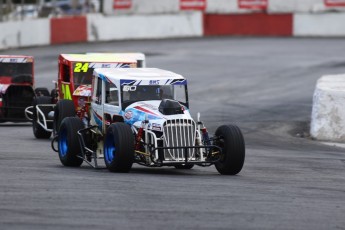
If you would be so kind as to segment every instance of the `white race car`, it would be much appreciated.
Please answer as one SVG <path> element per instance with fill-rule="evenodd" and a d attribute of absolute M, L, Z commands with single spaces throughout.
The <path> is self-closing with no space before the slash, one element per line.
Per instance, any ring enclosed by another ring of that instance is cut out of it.
<path fill-rule="evenodd" d="M 58 135 L 53 139 L 52 148 L 59 153 L 59 157 L 63 165 L 78 167 L 84 162 L 96 168 L 100 166 L 96 161 L 103 157 L 108 170 L 115 172 L 129 172 L 133 163 L 152 167 L 173 166 L 179 169 L 191 169 L 194 165 L 203 166 L 214 165 L 220 174 L 234 175 L 240 172 L 243 166 L 245 157 L 245 148 L 243 136 L 239 128 L 234 125 L 223 125 L 217 128 L 215 133 L 211 138 L 199 118 L 195 122 L 189 111 L 187 80 L 182 76 L 169 71 L 151 68 L 134 68 L 132 69 L 95 69 L 92 82 L 91 102 L 88 117 L 88 122 L 79 117 L 68 117 L 63 120 L 59 128 Z"/>

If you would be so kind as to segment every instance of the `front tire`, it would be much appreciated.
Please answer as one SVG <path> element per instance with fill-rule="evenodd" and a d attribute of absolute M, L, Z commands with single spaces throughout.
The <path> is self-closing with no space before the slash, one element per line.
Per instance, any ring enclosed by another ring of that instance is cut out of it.
<path fill-rule="evenodd" d="M 84 125 L 82 121 L 77 117 L 68 117 L 63 120 L 59 129 L 58 136 L 58 152 L 61 163 L 65 166 L 74 167 L 78 167 L 82 164 L 83 160 L 77 156 L 81 154 L 81 147 L 79 143 L 77 131 L 83 129 Z"/>
<path fill-rule="evenodd" d="M 112 124 L 108 127 L 104 144 L 104 158 L 106 166 L 110 172 L 129 172 L 132 166 L 134 159 L 134 136 L 131 129 L 126 123 L 118 123 Z"/>
<path fill-rule="evenodd" d="M 36 98 L 35 98 L 33 102 L 33 121 L 32 119 L 33 130 L 34 136 L 38 139 L 49 139 L 51 135 L 52 132 L 46 131 L 42 126 L 38 124 L 37 119 L 38 119 L 37 114 L 37 108 L 35 108 L 39 105 L 46 104 L 51 104 L 51 97 L 41 96 Z M 42 112 L 47 120 L 48 114 L 50 111 L 50 107 L 41 107 Z M 47 124 L 47 128 L 52 128 L 52 126 L 51 124 Z M 43 121 L 40 122 L 43 123 Z"/>
<path fill-rule="evenodd" d="M 219 137 L 219 140 L 215 141 L 215 145 L 219 146 L 222 150 L 222 154 L 220 160 L 215 163 L 215 167 L 220 174 L 227 175 L 236 175 L 242 170 L 244 162 L 245 156 L 245 145 L 243 136 L 240 129 L 234 125 L 223 125 L 218 128 L 215 133 L 215 137 Z"/>

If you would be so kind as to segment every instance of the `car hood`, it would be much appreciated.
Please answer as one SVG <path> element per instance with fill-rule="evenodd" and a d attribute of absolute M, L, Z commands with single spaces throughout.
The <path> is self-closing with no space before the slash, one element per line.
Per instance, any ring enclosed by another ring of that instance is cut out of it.
<path fill-rule="evenodd" d="M 73 92 L 73 96 L 78 96 L 91 97 L 91 85 L 81 85 Z"/>
<path fill-rule="evenodd" d="M 153 129 L 160 130 L 160 128 L 166 120 L 173 119 L 192 119 L 188 109 L 184 107 L 183 114 L 170 115 L 166 115 L 162 114 L 159 110 L 159 106 L 161 102 L 160 100 L 155 100 L 153 101 L 142 101 L 136 102 L 127 107 L 123 113 L 123 116 L 126 123 L 134 126 L 141 127 L 142 122 L 147 118 L 149 122 L 149 128 Z"/>

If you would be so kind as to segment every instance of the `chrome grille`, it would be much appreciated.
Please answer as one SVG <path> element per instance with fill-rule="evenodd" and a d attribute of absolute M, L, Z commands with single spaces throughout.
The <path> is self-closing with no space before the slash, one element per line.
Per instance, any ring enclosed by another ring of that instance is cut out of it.
<path fill-rule="evenodd" d="M 164 124 L 163 132 L 164 136 L 164 147 L 182 147 L 177 149 L 164 149 L 164 159 L 170 161 L 184 161 L 185 159 L 184 151 L 183 147 L 188 146 L 195 146 L 196 127 L 195 122 L 190 119 L 174 119 L 170 120 L 167 120 Z M 194 157 L 194 148 L 187 148 L 188 160 Z"/>

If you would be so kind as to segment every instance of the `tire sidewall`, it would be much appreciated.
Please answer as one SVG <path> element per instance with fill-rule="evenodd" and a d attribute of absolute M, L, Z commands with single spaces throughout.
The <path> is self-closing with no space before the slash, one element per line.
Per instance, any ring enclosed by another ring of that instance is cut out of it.
<path fill-rule="evenodd" d="M 84 160 L 76 156 L 81 153 L 81 148 L 79 143 L 77 131 L 84 128 L 82 122 L 79 118 L 75 117 L 67 117 L 62 121 L 60 129 L 58 135 L 58 153 L 61 163 L 65 166 L 77 167 L 81 165 Z M 66 150 L 63 149 L 66 148 Z"/>
<path fill-rule="evenodd" d="M 215 133 L 215 136 L 221 138 L 215 144 L 222 148 L 222 155 L 220 161 L 216 162 L 215 165 L 216 169 L 222 174 L 229 175 L 235 175 L 239 173 L 242 169 L 244 164 L 245 156 L 245 147 L 243 135 L 238 127 L 234 125 L 223 125 L 218 128 Z"/>
<path fill-rule="evenodd" d="M 56 105 L 54 111 L 54 118 L 53 127 L 54 133 L 58 133 L 59 131 L 60 126 L 64 118 L 69 117 L 74 117 L 76 116 L 76 112 L 74 104 L 75 103 L 71 100 L 61 99 L 63 100 L 59 100 Z"/>
<path fill-rule="evenodd" d="M 115 123 L 108 127 L 104 144 L 104 157 L 105 163 L 108 169 L 113 172 L 127 172 L 131 169 L 134 159 L 134 137 L 132 132 L 130 128 L 127 124 L 121 123 Z M 114 146 L 114 153 L 112 159 L 107 155 L 112 153 L 106 152 L 113 148 Z"/>

